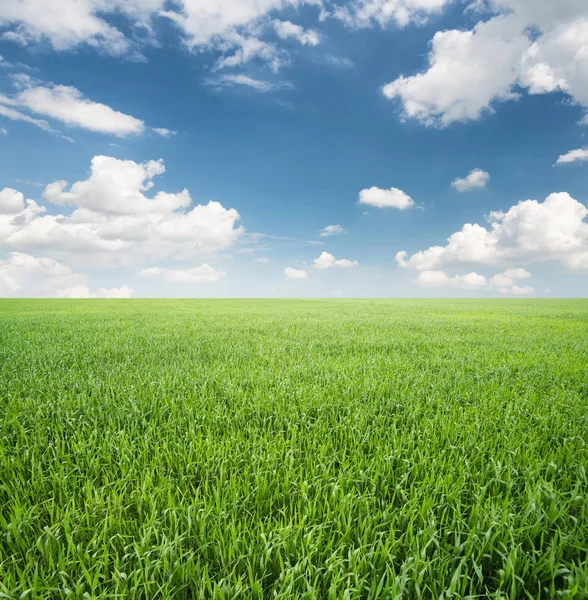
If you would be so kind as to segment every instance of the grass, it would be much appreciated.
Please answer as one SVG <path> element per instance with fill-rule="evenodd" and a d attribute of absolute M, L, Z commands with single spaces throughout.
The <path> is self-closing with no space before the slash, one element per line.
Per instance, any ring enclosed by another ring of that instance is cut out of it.
<path fill-rule="evenodd" d="M 84 301 L 0 300 L 0 598 L 354 599 L 545 598 L 588 598 L 588 301 Z"/>

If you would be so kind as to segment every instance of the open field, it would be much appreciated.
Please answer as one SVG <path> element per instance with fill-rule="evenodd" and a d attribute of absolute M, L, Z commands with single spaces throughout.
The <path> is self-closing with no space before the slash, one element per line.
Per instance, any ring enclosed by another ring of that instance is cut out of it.
<path fill-rule="evenodd" d="M 61 301 L 0 301 L 0 598 L 357 599 L 480 598 L 588 598 L 588 301 L 237 301 Z"/>

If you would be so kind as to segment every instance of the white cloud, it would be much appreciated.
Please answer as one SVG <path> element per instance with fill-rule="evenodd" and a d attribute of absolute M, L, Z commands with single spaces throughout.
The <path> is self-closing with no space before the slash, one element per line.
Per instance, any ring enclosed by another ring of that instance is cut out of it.
<path fill-rule="evenodd" d="M 153 128 L 153 132 L 163 137 L 171 137 L 171 136 L 176 134 L 177 132 L 176 131 L 164 128 Z"/>
<path fill-rule="evenodd" d="M 268 257 L 259 257 L 252 262 L 259 263 L 265 264 L 270 262 Z"/>
<path fill-rule="evenodd" d="M 85 266 L 102 266 L 116 264 L 140 264 L 172 258 L 188 259 L 230 248 L 244 231 L 235 225 L 240 218 L 236 209 L 226 209 L 218 202 L 193 206 L 188 190 L 177 193 L 159 192 L 147 195 L 154 186 L 153 178 L 165 171 L 162 161 L 147 161 L 142 164 L 98 155 L 92 161 L 90 176 L 85 181 L 75 182 L 68 190 L 66 181 L 56 181 L 46 187 L 43 194 L 48 201 L 57 206 L 71 206 L 74 212 L 48 214 L 45 207 L 32 200 L 27 200 L 19 213 L 10 212 L 5 208 L 0 211 L 0 246 L 12 250 L 28 251 L 41 249 Z M 15 190 L 5 191 L 7 200 L 2 200 L 15 209 Z"/>
<path fill-rule="evenodd" d="M 520 268 L 510 268 L 501 273 L 496 275 L 490 280 L 491 284 L 498 288 L 507 287 L 514 285 L 514 281 L 519 279 L 523 279 L 531 277 L 530 273 L 524 269 Z"/>
<path fill-rule="evenodd" d="M 473 272 L 462 275 L 450 276 L 442 270 L 427 270 L 421 271 L 413 281 L 424 287 L 442 287 L 447 286 L 460 289 L 473 290 L 497 290 L 503 294 L 525 295 L 531 293 L 535 290 L 529 286 L 520 286 L 516 284 L 517 280 L 527 278 L 531 276 L 529 272 L 520 268 L 511 268 L 488 279 L 483 275 Z"/>
<path fill-rule="evenodd" d="M 19 107 L 23 107 L 37 114 L 53 118 L 70 126 L 74 126 L 101 133 L 109 133 L 121 137 L 133 134 L 139 134 L 144 131 L 145 125 L 141 120 L 115 110 L 104 104 L 91 101 L 83 97 L 82 93 L 74 87 L 59 85 L 34 85 L 27 76 L 19 78 L 19 85 L 22 89 L 9 102 Z M 45 122 L 36 122 L 40 126 Z"/>
<path fill-rule="evenodd" d="M 139 274 L 144 277 L 161 277 L 166 281 L 172 283 L 214 283 L 218 281 L 227 274 L 223 271 L 215 268 L 206 263 L 199 266 L 183 269 L 171 269 L 154 267 L 141 270 Z"/>
<path fill-rule="evenodd" d="M 92 159 L 90 176 L 87 180 L 74 183 L 67 192 L 67 181 L 56 181 L 48 185 L 43 192 L 45 199 L 54 204 L 79 207 L 102 213 L 121 214 L 136 214 L 160 212 L 167 213 L 191 205 L 191 199 L 187 190 L 174 194 L 159 191 L 152 200 L 148 198 L 142 193 L 154 187 L 153 178 L 164 173 L 165 168 L 161 159 L 157 161 L 152 160 L 139 164 L 129 160 L 122 160 L 106 156 L 97 156 Z"/>
<path fill-rule="evenodd" d="M 163 7 L 165 0 L 79 0 L 73 2 L 46 0 L 6 0 L 0 3 L 0 29 L 5 28 L 4 38 L 24 45 L 47 41 L 58 51 L 69 50 L 81 44 L 87 44 L 115 55 L 123 54 L 132 50 L 134 45 L 122 32 L 111 25 L 102 17 L 107 14 L 122 14 L 138 26 L 148 27 L 150 19 Z"/>
<path fill-rule="evenodd" d="M 43 183 L 42 183 L 38 181 L 26 179 L 18 179 L 14 180 L 16 183 L 28 185 L 36 187 L 43 187 Z"/>
<path fill-rule="evenodd" d="M 453 0 L 351 0 L 342 6 L 336 6 L 333 11 L 333 16 L 342 21 L 348 26 L 354 28 L 370 27 L 375 23 L 383 28 L 393 21 L 398 27 L 404 27 L 413 21 L 422 25 L 430 14 L 438 13 Z"/>
<path fill-rule="evenodd" d="M 322 252 L 319 257 L 314 260 L 310 268 L 306 269 L 296 269 L 288 266 L 284 271 L 286 277 L 294 279 L 300 279 L 308 277 L 310 269 L 321 271 L 333 268 L 353 268 L 359 265 L 358 261 L 345 259 L 337 259 L 331 254 L 327 252 Z"/>
<path fill-rule="evenodd" d="M 124 286 L 117 288 L 100 288 L 98 295 L 101 298 L 108 298 L 115 299 L 130 298 L 134 296 L 134 290 L 128 286 L 124 285 Z"/>
<path fill-rule="evenodd" d="M 10 214 L 23 212 L 25 208 L 24 197 L 22 193 L 10 188 L 5 188 L 0 191 L 0 214 Z"/>
<path fill-rule="evenodd" d="M 213 70 L 232 68 L 243 65 L 250 62 L 255 59 L 264 62 L 275 72 L 288 63 L 287 55 L 284 51 L 278 50 L 275 46 L 256 37 L 234 33 L 227 33 L 222 43 L 223 48 L 231 48 L 234 50 L 232 54 L 226 55 L 222 55 L 215 64 Z"/>
<path fill-rule="evenodd" d="M 86 283 L 87 276 L 74 273 L 68 266 L 53 259 L 44 257 L 36 257 L 28 254 L 17 252 L 11 252 L 6 259 L 0 259 L 0 296 L 39 297 L 99 297 L 103 298 L 112 297 L 129 297 L 133 296 L 133 291 L 129 286 L 107 289 L 103 288 L 96 294 L 91 292 Z"/>
<path fill-rule="evenodd" d="M 221 52 L 222 56 L 216 64 L 216 68 L 234 67 L 256 59 L 262 60 L 274 70 L 287 63 L 288 58 L 284 51 L 260 38 L 272 23 L 271 15 L 283 10 L 304 5 L 320 5 L 322 0 L 206 0 L 178 0 L 179 10 L 162 12 L 163 15 L 173 20 L 184 33 L 186 43 L 190 48 L 213 49 Z M 307 40 L 314 41 L 311 35 Z"/>
<path fill-rule="evenodd" d="M 572 163 L 578 161 L 588 161 L 588 147 L 583 149 L 578 149 L 570 151 L 567 153 L 558 157 L 556 164 L 567 164 Z"/>
<path fill-rule="evenodd" d="M 2 104 L 4 98 L 0 94 L 0 116 L 3 116 L 11 120 L 27 122 L 36 126 L 48 132 L 54 132 L 47 121 L 31 117 L 11 107 L 6 106 Z"/>
<path fill-rule="evenodd" d="M 510 290 L 505 292 L 503 291 L 500 293 L 512 293 L 512 294 L 521 296 L 522 295 L 528 295 L 534 292 L 535 291 L 533 287 L 527 286 L 515 286 L 517 285 L 511 287 Z"/>
<path fill-rule="evenodd" d="M 77 299 L 88 298 L 92 298 L 93 294 L 87 286 L 83 284 L 76 284 L 65 288 L 60 289 L 57 293 L 57 297 L 62 298 Z"/>
<path fill-rule="evenodd" d="M 322 229 L 319 233 L 320 237 L 328 237 L 333 235 L 337 235 L 346 233 L 345 229 L 341 225 L 335 224 L 337 225 L 329 225 Z"/>
<path fill-rule="evenodd" d="M 398 188 L 382 189 L 373 186 L 372 188 L 361 190 L 359 196 L 359 203 L 380 208 L 384 208 L 389 207 L 404 210 L 411 208 L 415 205 L 413 199 L 404 192 Z"/>
<path fill-rule="evenodd" d="M 5 128 L 0 128 L 0 133 L 3 135 L 7 135 L 8 133 L 7 129 Z"/>
<path fill-rule="evenodd" d="M 558 261 L 570 270 L 588 270 L 588 225 L 585 221 L 588 211 L 586 207 L 566 193 L 553 193 L 542 203 L 535 200 L 521 201 L 505 212 L 499 211 L 492 212 L 489 217 L 490 229 L 476 224 L 465 224 L 462 229 L 449 237 L 445 246 L 433 246 L 410 256 L 404 251 L 397 253 L 396 259 L 401 267 L 423 271 L 436 270 L 442 267 L 463 264 L 495 265 L 524 264 L 551 261 Z"/>
<path fill-rule="evenodd" d="M 338 260 L 331 254 L 327 252 L 322 252 L 318 258 L 314 260 L 312 267 L 320 270 L 325 269 L 334 268 L 350 268 L 358 266 L 359 263 L 355 260 L 353 261 L 346 259 L 342 259 Z"/>
<path fill-rule="evenodd" d="M 306 30 L 300 26 L 288 21 L 275 20 L 273 23 L 274 28 L 277 34 L 281 39 L 294 38 L 300 42 L 300 44 L 304 45 L 317 46 L 320 42 L 320 36 L 315 30 Z"/>
<path fill-rule="evenodd" d="M 490 179 L 489 173 L 480 169 L 472 169 L 465 178 L 457 178 L 452 182 L 452 186 L 459 192 L 465 192 L 474 189 L 481 189 L 485 188 Z"/>
<path fill-rule="evenodd" d="M 463 275 L 458 275 L 453 278 L 458 286 L 465 289 L 479 289 L 485 286 L 487 283 L 486 277 L 474 272 Z"/>
<path fill-rule="evenodd" d="M 263 39 L 279 12 L 304 5 L 322 5 L 321 0 L 175 0 L 171 2 L 164 0 L 78 0 L 72 2 L 49 0 L 6 0 L 0 4 L 0 30 L 5 29 L 3 38 L 24 45 L 46 41 L 59 51 L 69 50 L 84 44 L 112 54 L 141 58 L 140 51 L 141 45 L 156 43 L 153 22 L 162 17 L 169 19 L 180 29 L 184 42 L 189 48 L 201 51 L 215 51 L 222 56 L 216 63 L 217 68 L 233 67 L 255 59 L 261 59 L 275 69 L 289 61 L 284 51 Z M 305 43 L 314 43 L 316 33 L 302 31 L 301 38 Z M 134 26 L 132 36 L 126 36 L 123 31 L 129 23 Z M 119 29 L 112 24 L 112 16 L 118 21 L 125 18 Z"/>
<path fill-rule="evenodd" d="M 479 118 L 484 112 L 492 110 L 500 102 L 518 98 L 517 86 L 524 88 L 530 95 L 560 91 L 569 95 L 576 102 L 588 108 L 588 16 L 584 0 L 560 0 L 554 2 L 531 0 L 489 0 L 477 3 L 479 11 L 491 15 L 486 21 L 480 21 L 469 31 L 456 30 L 438 31 L 432 39 L 428 70 L 413 76 L 402 76 L 383 87 L 385 97 L 401 99 L 405 117 L 417 119 L 428 125 L 447 125 L 453 122 Z"/>
<path fill-rule="evenodd" d="M 181 9 L 177 12 L 168 11 L 163 14 L 172 20 L 185 32 L 187 44 L 191 47 L 208 47 L 217 40 L 226 38 L 229 34 L 237 32 L 254 24 L 274 10 L 278 10 L 295 3 L 281 0 L 209 0 L 205 2 L 198 0 L 179 0 L 177 4 Z"/>
<path fill-rule="evenodd" d="M 489 287 L 492 289 L 496 289 L 503 294 L 527 295 L 533 292 L 534 288 L 527 286 L 521 286 L 516 282 L 521 279 L 526 279 L 531 277 L 531 273 L 521 268 L 510 268 L 501 273 L 494 275 L 489 281 Z"/>
<path fill-rule="evenodd" d="M 409 77 L 402 76 L 383 87 L 383 93 L 388 99 L 399 98 L 402 102 L 405 116 L 417 119 L 428 125 L 436 124 L 446 125 L 455 121 L 479 118 L 484 111 L 490 109 L 492 102 L 511 99 L 517 97 L 511 89 L 516 79 L 516 63 L 527 47 L 526 41 L 519 35 L 503 33 L 503 18 L 479 24 L 471 31 L 452 30 L 437 32 L 432 41 L 432 47 L 429 57 L 429 68 L 426 72 Z"/>
<path fill-rule="evenodd" d="M 143 269 L 138 273 L 142 277 L 155 277 L 160 275 L 164 273 L 164 269 L 160 267 L 150 267 L 148 268 Z"/>
<path fill-rule="evenodd" d="M 292 89 L 292 84 L 288 82 L 279 82 L 275 83 L 264 80 L 257 79 L 241 74 L 225 74 L 219 77 L 207 80 L 207 84 L 220 87 L 227 86 L 233 86 L 237 85 L 251 88 L 261 92 L 270 92 L 285 89 Z"/>
<path fill-rule="evenodd" d="M 11 252 L 7 259 L 0 259 L 0 294 L 5 295 L 12 295 L 12 293 L 20 291 L 36 281 L 38 286 L 39 280 L 59 278 L 61 280 L 68 279 L 72 274 L 69 268 L 54 260 L 45 258 L 37 258 L 26 254 L 15 252 Z"/>
<path fill-rule="evenodd" d="M 434 270 L 436 271 L 421 271 L 414 281 L 419 284 L 425 287 L 436 287 L 449 285 L 463 289 L 470 289 L 474 290 L 486 287 L 488 283 L 486 277 L 477 273 L 473 272 L 463 275 L 458 275 L 450 277 L 443 271 Z"/>
<path fill-rule="evenodd" d="M 348 69 L 354 67 L 354 63 L 349 58 L 336 56 L 335 55 L 327 54 L 324 58 L 326 63 L 336 68 L 343 69 Z"/>
<path fill-rule="evenodd" d="M 448 285 L 452 279 L 443 271 L 437 270 L 425 270 L 420 272 L 414 281 L 425 287 L 435 287 Z"/>
<path fill-rule="evenodd" d="M 119 288 L 101 288 L 98 293 L 94 293 L 85 285 L 78 284 L 59 290 L 56 297 L 65 298 L 79 298 L 77 299 L 88 298 L 119 299 L 132 298 L 134 295 L 134 290 L 128 286 L 125 285 Z"/>
<path fill-rule="evenodd" d="M 292 268 L 293 267 L 285 267 L 284 272 L 285 276 L 290 279 L 303 279 L 308 277 L 308 272 L 304 270 Z"/>

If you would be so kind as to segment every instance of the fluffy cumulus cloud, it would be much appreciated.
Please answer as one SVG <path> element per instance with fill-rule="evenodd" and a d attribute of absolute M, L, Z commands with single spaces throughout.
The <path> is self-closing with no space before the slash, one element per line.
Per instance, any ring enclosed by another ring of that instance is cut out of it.
<path fill-rule="evenodd" d="M 65 298 L 91 298 L 114 299 L 119 299 L 132 298 L 134 295 L 134 290 L 128 286 L 125 285 L 119 288 L 102 288 L 96 293 L 92 292 L 86 285 L 79 284 L 81 285 L 74 285 L 60 290 L 56 297 Z"/>
<path fill-rule="evenodd" d="M 285 21 L 275 20 L 273 24 L 277 35 L 282 39 L 294 38 L 302 45 L 317 46 L 320 42 L 320 36 L 315 30 L 306 30 L 299 25 L 297 25 L 289 21 Z"/>
<path fill-rule="evenodd" d="M 579 162 L 588 161 L 588 148 L 583 148 L 570 151 L 567 153 L 558 157 L 556 164 L 567 164 L 575 162 Z"/>
<path fill-rule="evenodd" d="M 518 281 L 522 279 L 526 279 L 531 277 L 531 273 L 521 268 L 510 268 L 501 273 L 494 275 L 489 281 L 490 287 L 499 291 L 504 294 L 512 293 L 518 295 L 525 295 L 534 291 L 532 287 L 519 285 Z"/>
<path fill-rule="evenodd" d="M 208 0 L 204 2 L 200 0 L 178 0 L 177 4 L 179 10 L 173 12 L 169 11 L 163 14 L 175 22 L 185 33 L 188 45 L 194 47 L 206 47 L 215 42 L 223 40 L 230 46 L 232 34 L 249 32 L 253 33 L 259 26 L 265 24 L 264 20 L 271 14 L 286 8 L 299 6 L 305 4 L 318 4 L 317 0 Z"/>
<path fill-rule="evenodd" d="M 422 271 L 434 271 L 463 264 L 474 264 L 488 266 L 508 266 L 514 263 L 525 264 L 552 261 L 558 262 L 570 270 L 588 270 L 588 224 L 586 220 L 588 213 L 586 206 L 566 193 L 553 193 L 542 202 L 534 200 L 521 201 L 505 212 L 496 210 L 489 215 L 487 227 L 476 224 L 465 224 L 462 229 L 449 237 L 445 246 L 433 246 L 409 256 L 406 251 L 397 252 L 396 259 L 399 265 L 404 268 Z"/>
<path fill-rule="evenodd" d="M 415 281 L 423 286 L 430 287 L 449 285 L 465 289 L 481 289 L 487 285 L 486 277 L 477 273 L 473 272 L 463 275 L 456 275 L 451 277 L 443 271 L 434 270 L 432 271 L 424 271 L 420 272 Z"/>
<path fill-rule="evenodd" d="M 338 235 L 346 233 L 344 228 L 340 225 L 336 224 L 337 225 L 329 225 L 322 229 L 318 234 L 322 237 L 327 237 L 335 235 Z"/>
<path fill-rule="evenodd" d="M 236 67 L 254 60 L 264 62 L 275 70 L 291 61 L 283 40 L 293 39 L 310 47 L 319 43 L 321 34 L 280 17 L 290 17 L 295 9 L 307 5 L 316 6 L 316 17 L 337 19 L 351 28 L 394 25 L 403 27 L 410 23 L 423 24 L 455 0 L 77 0 L 73 2 L 46 0 L 4 0 L 0 5 L 0 32 L 4 39 L 23 45 L 46 42 L 59 52 L 85 45 L 113 54 L 140 57 L 142 45 L 157 45 L 155 25 L 165 18 L 177 27 L 186 46 L 197 51 L 213 51 L 219 54 L 215 69 Z M 447 123 L 458 119 L 476 118 L 495 103 L 516 97 L 515 89 L 518 84 L 533 94 L 561 90 L 588 107 L 586 80 L 586 14 L 584 0 L 539 1 L 535 0 L 477 0 L 469 5 L 479 17 L 479 23 L 469 31 L 454 30 L 438 32 L 433 38 L 428 70 L 415 76 L 401 77 L 384 88 L 385 95 L 402 99 L 406 115 L 431 123 Z"/>
<path fill-rule="evenodd" d="M 103 288 L 93 293 L 86 284 L 87 276 L 74 273 L 71 268 L 60 262 L 50 258 L 33 256 L 25 253 L 12 252 L 4 259 L 0 259 L 0 296 L 7 297 L 13 296 L 44 297 L 89 298 L 127 298 L 133 296 L 133 290 L 126 285 L 119 288 Z"/>
<path fill-rule="evenodd" d="M 299 269 L 288 267 L 284 270 L 285 277 L 292 279 L 306 279 L 311 271 L 323 271 L 328 269 L 337 268 L 345 269 L 352 268 L 359 266 L 358 261 L 346 259 L 337 259 L 331 254 L 325 251 L 324 251 L 315 259 L 310 267 L 306 269 Z"/>
<path fill-rule="evenodd" d="M 39 258 L 23 253 L 13 252 L 5 259 L 0 259 L 0 289 L 3 296 L 18 292 L 34 282 L 39 286 L 43 288 L 42 279 L 49 279 L 54 282 L 59 281 L 62 285 L 75 284 L 73 272 L 66 266 L 54 260 L 46 258 Z"/>
<path fill-rule="evenodd" d="M 284 272 L 285 276 L 289 279 L 304 279 L 308 277 L 308 273 L 306 270 L 293 268 L 294 267 L 285 267 Z"/>
<path fill-rule="evenodd" d="M 393 187 L 389 189 L 383 189 L 376 187 L 373 187 L 359 191 L 359 202 L 362 204 L 379 208 L 395 208 L 401 210 L 405 210 L 413 207 L 415 203 L 412 198 L 400 189 Z"/>
<path fill-rule="evenodd" d="M 541 94 L 559 91 L 568 94 L 574 102 L 588 108 L 588 16 L 585 0 L 559 0 L 555 2 L 531 0 L 479 0 L 470 5 L 471 13 L 480 19 L 471 30 L 450 30 L 437 32 L 432 38 L 428 69 L 415 75 L 399 77 L 383 87 L 384 96 L 401 100 L 405 117 L 417 119 L 428 125 L 447 125 L 453 122 L 478 118 L 501 102 L 517 99 L 519 87 L 531 94 Z"/>
<path fill-rule="evenodd" d="M 0 191 L 0 214 L 13 214 L 22 212 L 25 207 L 24 197 L 22 193 L 10 188 L 5 188 Z"/>
<path fill-rule="evenodd" d="M 327 252 L 322 252 L 318 258 L 314 260 L 313 264 L 313 268 L 321 270 L 325 269 L 336 268 L 350 268 L 357 267 L 359 263 L 355 260 L 341 259 L 337 260 L 333 255 Z"/>
<path fill-rule="evenodd" d="M 227 274 L 223 271 L 215 268 L 206 263 L 199 266 L 182 269 L 172 269 L 156 267 L 147 268 L 140 271 L 139 275 L 143 277 L 160 277 L 167 282 L 174 283 L 214 283 L 218 281 Z"/>
<path fill-rule="evenodd" d="M 414 281 L 424 287 L 442 287 L 447 286 L 463 290 L 498 290 L 501 294 L 524 295 L 531 294 L 535 289 L 531 287 L 518 285 L 518 280 L 532 277 L 529 272 L 521 268 L 510 268 L 501 273 L 496 274 L 489 279 L 485 276 L 475 272 L 471 272 L 466 274 L 450 276 L 445 272 L 440 270 L 425 270 L 420 272 Z"/>
<path fill-rule="evenodd" d="M 187 206 L 192 202 L 187 190 L 174 194 L 159 192 L 152 198 L 148 198 L 142 193 L 154 187 L 153 178 L 164 173 L 165 168 L 162 160 L 152 160 L 139 164 L 130 160 L 122 160 L 105 156 L 97 156 L 92 159 L 90 175 L 87 180 L 76 182 L 67 190 L 67 181 L 55 181 L 46 187 L 43 194 L 46 200 L 57 205 L 75 206 L 97 212 L 123 215 L 159 212 L 167 213 Z"/>
<path fill-rule="evenodd" d="M 482 189 L 486 187 L 490 179 L 489 173 L 480 169 L 474 169 L 469 172 L 467 176 L 463 178 L 456 178 L 452 183 L 453 188 L 460 192 L 465 192 L 474 189 Z"/>
<path fill-rule="evenodd" d="M 285 52 L 267 39 L 271 30 L 282 38 L 293 37 L 305 44 L 314 45 L 319 41 L 317 32 L 307 31 L 287 21 L 277 21 L 285 25 L 274 26 L 275 18 L 281 11 L 299 7 L 306 4 L 320 6 L 322 0 L 175 0 L 171 2 L 164 0 L 78 0 L 72 2 L 45 0 L 6 0 L 0 4 L 0 28 L 5 39 L 24 45 L 46 41 L 59 51 L 69 50 L 84 44 L 112 54 L 140 57 L 142 45 L 152 44 L 156 36 L 154 24 L 164 18 L 176 25 L 189 49 L 214 50 L 222 54 L 216 66 L 221 68 L 239 65 L 257 58 L 277 68 L 288 60 Z M 131 36 L 124 33 L 130 23 L 133 29 Z"/>
<path fill-rule="evenodd" d="M 396 26 L 403 27 L 412 22 L 424 23 L 431 14 L 439 13 L 443 8 L 452 2 L 452 0 L 352 0 L 343 4 L 339 3 L 333 10 L 333 16 L 353 28 L 369 27 L 375 24 L 384 27 L 393 22 Z"/>
<path fill-rule="evenodd" d="M 52 210 L 34 200 L 25 200 L 16 190 L 4 189 L 0 194 L 0 246 L 12 251 L 28 252 L 41 250 L 44 254 L 67 259 L 69 264 L 77 263 L 92 267 L 141 264 L 168 259 L 189 259 L 227 249 L 235 243 L 244 230 L 236 225 L 240 217 L 235 209 L 227 209 L 217 202 L 194 205 L 187 190 L 172 193 L 161 191 L 153 192 L 154 178 L 164 172 L 165 168 L 161 160 L 141 163 L 104 156 L 97 156 L 93 158 L 88 178 L 70 185 L 65 181 L 56 181 L 46 186 L 43 195 L 46 202 L 53 206 Z M 68 208 L 63 213 L 56 209 L 62 206 Z"/>
<path fill-rule="evenodd" d="M 116 13 L 131 19 L 139 26 L 147 26 L 152 16 L 163 7 L 165 0 L 79 0 L 72 2 L 45 0 L 6 0 L 0 3 L 0 28 L 4 29 L 3 38 L 24 45 L 45 41 L 51 44 L 55 50 L 67 50 L 84 43 L 104 50 L 115 55 L 125 54 L 133 49 L 133 44 L 119 29 L 108 23 L 104 16 L 108 13 Z"/>

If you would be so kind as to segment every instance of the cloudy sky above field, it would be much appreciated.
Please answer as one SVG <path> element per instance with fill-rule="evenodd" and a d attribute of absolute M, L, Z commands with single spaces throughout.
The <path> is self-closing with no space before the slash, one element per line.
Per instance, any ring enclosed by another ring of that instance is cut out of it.
<path fill-rule="evenodd" d="M 228 296 L 300 297 L 375 296 L 553 297 L 588 296 L 588 5 L 585 0 L 75 0 L 2 0 L 0 10 L 0 296 L 124 297 L 129 296 L 213 297 Z"/>

